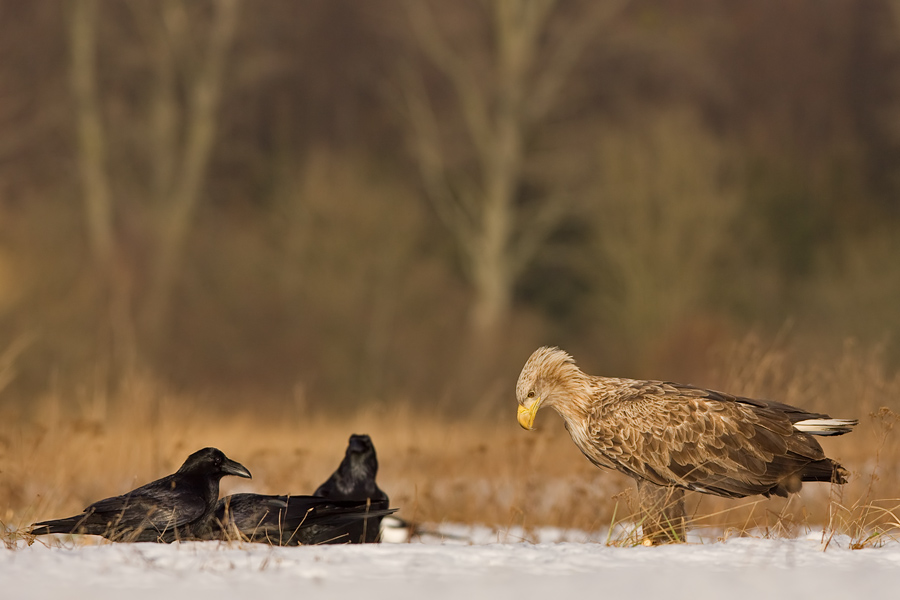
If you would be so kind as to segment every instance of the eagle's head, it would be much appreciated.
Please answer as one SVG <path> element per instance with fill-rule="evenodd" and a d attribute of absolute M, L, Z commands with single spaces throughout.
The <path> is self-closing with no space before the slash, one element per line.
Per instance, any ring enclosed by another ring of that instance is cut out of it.
<path fill-rule="evenodd" d="M 566 352 L 556 347 L 543 346 L 539 348 L 530 356 L 521 372 L 517 383 L 516 394 L 518 405 L 518 422 L 525 429 L 532 429 L 537 411 L 544 406 L 553 406 L 565 390 L 566 383 L 570 380 L 572 374 L 581 374 L 573 358 Z"/>

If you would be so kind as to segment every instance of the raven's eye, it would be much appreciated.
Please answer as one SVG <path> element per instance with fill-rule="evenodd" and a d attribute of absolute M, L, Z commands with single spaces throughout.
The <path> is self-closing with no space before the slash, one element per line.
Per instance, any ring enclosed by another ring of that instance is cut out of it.
<path fill-rule="evenodd" d="M 535 396 L 535 392 L 532 390 L 528 392 L 527 396 L 528 398 L 532 398 Z"/>

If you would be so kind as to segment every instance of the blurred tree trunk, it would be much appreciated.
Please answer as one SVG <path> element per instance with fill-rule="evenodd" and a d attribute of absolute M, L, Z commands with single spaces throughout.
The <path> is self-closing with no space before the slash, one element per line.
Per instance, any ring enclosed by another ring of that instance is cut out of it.
<path fill-rule="evenodd" d="M 132 369 L 136 360 L 136 349 L 129 306 L 127 276 L 118 266 L 113 205 L 107 168 L 106 138 L 101 116 L 102 110 L 97 75 L 96 31 L 98 12 L 96 0 L 76 0 L 72 3 L 69 23 L 70 83 L 74 101 L 78 162 L 83 198 L 86 231 L 100 293 L 107 310 L 98 343 L 103 365 L 101 377 L 106 380 L 104 387 L 117 384 L 119 379 Z"/>
<path fill-rule="evenodd" d="M 184 0 L 167 0 L 162 5 L 164 30 L 157 40 L 157 90 L 154 98 L 152 119 L 154 124 L 153 156 L 156 193 L 162 203 L 158 234 L 158 251 L 149 292 L 144 311 L 145 329 L 154 347 L 168 322 L 173 291 L 190 228 L 200 200 L 203 182 L 211 154 L 216 131 L 216 120 L 221 97 L 226 60 L 234 37 L 238 14 L 238 0 L 217 0 L 214 5 L 213 23 L 204 56 L 196 64 L 196 69 L 186 76 L 188 97 L 181 124 L 184 130 L 183 137 L 178 135 L 178 101 L 175 82 L 176 62 L 184 59 L 177 51 L 177 44 L 186 42 L 189 34 Z"/>
<path fill-rule="evenodd" d="M 151 237 L 155 239 L 155 251 L 146 295 L 140 307 L 141 341 L 155 351 L 167 330 L 172 296 L 190 229 L 200 200 L 203 182 L 212 151 L 226 62 L 237 25 L 238 0 L 214 0 L 213 16 L 201 58 L 192 61 L 188 51 L 195 33 L 185 0 L 166 0 L 158 4 L 132 5 L 138 22 L 144 24 L 152 47 L 156 78 L 148 120 L 148 158 L 152 179 L 153 204 L 158 210 Z M 97 75 L 97 25 L 99 16 L 97 0 L 73 0 L 70 23 L 71 83 L 75 107 L 79 164 L 84 200 L 86 233 L 100 284 L 109 305 L 110 371 L 128 371 L 136 365 L 138 344 L 131 312 L 130 283 L 116 240 L 113 199 L 107 167 L 107 136 L 103 126 L 103 110 Z M 179 82 L 184 81 L 186 101 L 179 94 Z"/>
<path fill-rule="evenodd" d="M 102 123 L 96 72 L 96 36 L 97 0 L 75 0 L 72 5 L 72 12 L 70 22 L 71 86 L 75 103 L 79 168 L 85 205 L 85 212 L 88 240 L 95 262 L 102 271 L 108 270 L 113 254 L 114 239 L 112 206 L 106 169 L 106 147 Z"/>
<path fill-rule="evenodd" d="M 516 200 L 527 177 L 525 141 L 541 129 L 588 42 L 613 12 L 613 3 L 588 8 L 565 28 L 549 28 L 557 4 L 556 0 L 500 0 L 485 4 L 489 12 L 491 42 L 484 51 L 488 57 L 473 55 L 472 45 L 453 45 L 427 3 L 413 1 L 408 4 L 409 17 L 422 53 L 450 85 L 477 170 L 475 174 L 460 174 L 445 154 L 442 121 L 426 92 L 422 71 L 408 66 L 402 74 L 402 91 L 406 105 L 410 143 L 428 198 L 459 248 L 474 295 L 470 316 L 471 339 L 468 351 L 474 365 L 487 365 L 512 306 L 514 285 L 569 209 L 559 193 L 552 191 L 527 207 Z M 488 72 L 479 71 L 480 61 L 486 61 Z"/>

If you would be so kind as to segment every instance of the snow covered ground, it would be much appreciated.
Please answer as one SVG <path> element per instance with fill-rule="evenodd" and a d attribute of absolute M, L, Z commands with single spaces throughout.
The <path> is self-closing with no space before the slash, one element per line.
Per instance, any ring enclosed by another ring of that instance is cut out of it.
<path fill-rule="evenodd" d="M 0 550 L 0 598 L 126 598 L 165 600 L 208 598 L 353 598 L 358 600 L 462 598 L 466 600 L 514 598 L 564 599 L 570 594 L 578 598 L 650 598 L 659 593 L 668 598 L 712 599 L 775 598 L 900 598 L 900 542 L 888 540 L 881 547 L 850 551 L 848 537 L 835 537 L 824 552 L 821 532 L 798 539 L 733 538 L 723 542 L 707 541 L 660 547 L 611 547 L 604 544 L 605 535 L 592 539 L 583 534 L 545 530 L 538 532 L 539 544 L 520 542 L 515 534 L 457 527 L 449 530 L 465 539 L 426 536 L 412 543 L 369 545 L 275 548 L 256 544 L 228 544 L 216 542 L 188 542 L 169 545 L 42 543 Z"/>

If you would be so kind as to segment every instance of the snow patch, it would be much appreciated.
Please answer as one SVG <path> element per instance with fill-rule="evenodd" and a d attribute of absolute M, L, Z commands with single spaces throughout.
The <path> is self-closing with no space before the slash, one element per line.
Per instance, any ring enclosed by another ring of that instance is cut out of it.
<path fill-rule="evenodd" d="M 605 545 L 606 535 L 550 529 L 498 532 L 485 527 L 444 525 L 405 544 L 354 545 L 281 548 L 255 544 L 231 544 L 219 542 L 186 542 L 171 544 L 95 544 L 39 542 L 0 550 L 0 579 L 5 598 L 89 598 L 96 600 L 128 598 L 177 600 L 204 597 L 246 599 L 274 595 L 303 598 L 306 593 L 335 599 L 478 598 L 544 598 L 571 595 L 612 598 L 664 596 L 668 599 L 814 598 L 882 597 L 886 591 L 900 589 L 900 542 L 888 539 L 881 547 L 850 551 L 850 538 L 834 536 L 825 551 L 821 531 L 796 539 L 735 538 L 711 543 L 699 536 L 694 543 L 657 547 L 614 547 Z"/>

